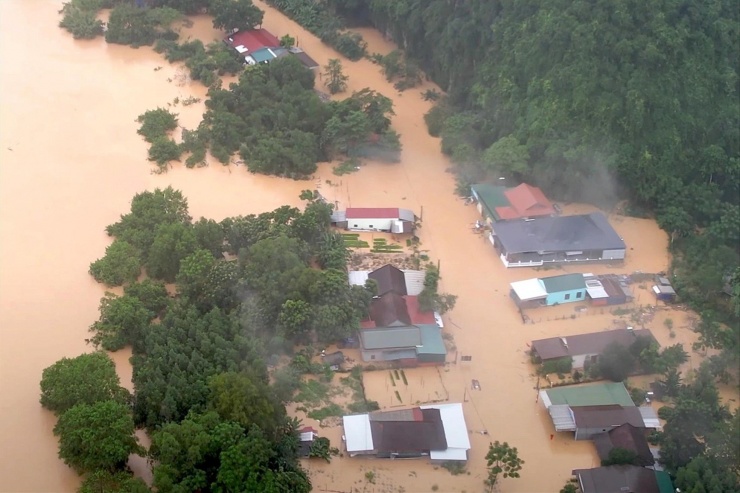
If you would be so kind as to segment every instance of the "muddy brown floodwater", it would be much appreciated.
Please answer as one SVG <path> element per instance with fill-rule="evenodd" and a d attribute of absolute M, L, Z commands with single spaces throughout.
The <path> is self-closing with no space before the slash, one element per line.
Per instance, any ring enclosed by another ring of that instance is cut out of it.
<path fill-rule="evenodd" d="M 330 57 L 343 59 L 351 91 L 368 86 L 395 100 L 394 125 L 404 145 L 401 164 L 368 163 L 357 173 L 337 178 L 328 164 L 322 165 L 311 183 L 248 174 L 242 167 L 213 165 L 192 171 L 177 164 L 165 175 L 151 174 L 145 143 L 136 133 L 135 118 L 144 111 L 190 96 L 205 98 L 205 88 L 182 79 L 182 71 L 151 50 L 108 45 L 102 40 L 76 41 L 58 27 L 60 1 L 19 1 L 0 1 L 0 396 L 0 492 L 73 492 L 80 479 L 57 458 L 53 415 L 38 406 L 40 371 L 59 359 L 91 350 L 84 342 L 105 290 L 87 275 L 89 263 L 102 255 L 110 241 L 103 228 L 127 210 L 133 194 L 172 184 L 188 197 L 192 216 L 215 218 L 268 211 L 284 204 L 298 205 L 300 189 L 315 187 L 340 206 L 402 206 L 423 214 L 422 247 L 441 263 L 442 289 L 460 296 L 455 310 L 447 316 L 447 327 L 460 353 L 472 356 L 471 363 L 449 365 L 435 376 L 452 401 L 463 402 L 472 444 L 468 475 L 454 476 L 423 461 L 372 461 L 342 457 L 329 464 L 307 463 L 317 491 L 417 492 L 430 491 L 480 491 L 485 472 L 484 457 L 489 440 L 509 441 L 526 462 L 521 479 L 502 481 L 504 491 L 533 492 L 557 491 L 573 469 L 597 464 L 592 445 L 562 434 L 548 441 L 552 428 L 544 409 L 535 400 L 535 380 L 525 354 L 527 341 L 545 336 L 574 334 L 609 327 L 614 315 L 591 311 L 574 319 L 544 312 L 534 324 L 523 325 L 507 295 L 509 282 L 539 275 L 533 269 L 505 270 L 486 240 L 472 231 L 477 211 L 453 196 L 454 181 L 437 140 L 427 134 L 422 115 L 431 107 L 419 95 L 428 85 L 398 94 L 370 61 L 348 62 L 281 14 L 256 1 L 266 12 L 264 26 L 278 36 L 289 34 L 323 66 Z M 620 268 L 586 267 L 584 271 L 605 272 L 659 271 L 668 267 L 667 238 L 652 221 L 613 217 L 614 225 L 630 246 L 628 262 Z M 684 312 L 661 312 L 649 325 L 663 345 L 694 340 Z M 202 103 L 176 108 L 183 126 L 196 127 L 204 107 Z M 185 33 L 209 42 L 220 36 L 203 16 Z M 372 52 L 388 53 L 395 47 L 373 30 L 362 30 Z M 131 387 L 130 352 L 122 351 L 113 355 L 125 386 Z M 674 317 L 677 337 L 670 340 L 661 320 L 668 316 Z M 336 427 L 320 430 L 338 446 L 342 430 Z M 374 469 L 377 484 L 366 484 L 364 473 Z M 467 392 L 471 379 L 480 380 L 481 391 Z M 132 463 L 136 471 L 147 476 L 143 460 Z M 692 353 L 691 365 L 698 365 L 698 356 Z M 737 398 L 729 389 L 722 395 Z"/>

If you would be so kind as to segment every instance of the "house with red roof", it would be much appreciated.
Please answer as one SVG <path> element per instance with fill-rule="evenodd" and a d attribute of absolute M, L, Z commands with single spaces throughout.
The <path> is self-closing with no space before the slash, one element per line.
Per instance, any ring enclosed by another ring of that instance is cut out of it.
<path fill-rule="evenodd" d="M 399 208 L 348 208 L 343 211 L 335 211 L 332 215 L 332 224 L 338 227 L 346 229 L 350 231 L 381 231 L 395 233 L 412 233 L 414 229 L 415 215 L 411 210 Z"/>
<path fill-rule="evenodd" d="M 472 196 L 477 201 L 479 212 L 491 222 L 495 222 L 557 215 L 557 210 L 544 194 L 540 188 L 523 183 L 516 187 L 508 189 L 504 187 L 485 184 L 476 184 L 471 187 Z"/>
<path fill-rule="evenodd" d="M 247 56 L 259 50 L 266 48 L 275 48 L 280 47 L 280 42 L 275 36 L 265 29 L 251 29 L 253 30 L 238 31 L 226 37 L 225 43 L 236 50 L 241 55 Z"/>

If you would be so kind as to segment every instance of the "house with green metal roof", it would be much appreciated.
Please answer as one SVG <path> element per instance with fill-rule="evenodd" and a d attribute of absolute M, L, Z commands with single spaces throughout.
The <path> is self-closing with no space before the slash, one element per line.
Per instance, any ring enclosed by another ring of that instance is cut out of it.
<path fill-rule="evenodd" d="M 558 387 L 540 391 L 540 398 L 547 409 L 552 405 L 587 406 L 611 405 L 630 406 L 635 406 L 624 384 L 620 382 L 618 383 L 608 382 L 610 383 L 590 384 Z"/>
<path fill-rule="evenodd" d="M 471 194 L 478 204 L 478 211 L 491 222 L 513 220 L 556 215 L 556 210 L 552 203 L 547 199 L 540 188 L 524 183 L 512 188 L 487 184 L 476 184 L 471 186 Z"/>
<path fill-rule="evenodd" d="M 436 325 L 426 324 L 388 327 L 362 327 L 359 332 L 361 356 L 364 362 L 394 362 L 402 366 L 415 366 L 429 364 L 444 364 L 446 357 L 446 349 L 440 327 Z"/>
<path fill-rule="evenodd" d="M 538 278 L 510 283 L 510 295 L 520 308 L 539 306 L 550 306 L 586 300 L 587 286 L 583 274 L 575 273 L 542 278 Z"/>

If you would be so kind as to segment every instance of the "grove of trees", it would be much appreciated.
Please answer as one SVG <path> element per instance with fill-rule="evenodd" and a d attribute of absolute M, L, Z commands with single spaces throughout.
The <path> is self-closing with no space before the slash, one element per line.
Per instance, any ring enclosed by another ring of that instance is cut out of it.
<path fill-rule="evenodd" d="M 142 482 L 133 478 L 126 465 L 130 454 L 147 455 L 154 463 L 154 489 L 159 492 L 223 491 L 308 492 L 312 485 L 298 462 L 297 420 L 287 418 L 284 404 L 292 398 L 296 386 L 284 387 L 278 375 L 270 385 L 265 357 L 291 351 L 294 343 L 332 342 L 348 336 L 366 315 L 372 295 L 365 287 L 347 285 L 346 278 L 347 251 L 341 236 L 329 230 L 332 207 L 308 190 L 300 196 L 307 201 L 304 210 L 286 206 L 258 215 L 231 217 L 219 222 L 202 218 L 194 222 L 189 214 L 187 201 L 178 190 L 168 189 L 140 193 L 133 198 L 130 211 L 106 229 L 115 242 L 125 242 L 148 279 L 137 281 L 136 276 L 120 275 L 117 270 L 128 271 L 128 266 L 110 262 L 111 248 L 96 264 L 109 266 L 109 285 L 124 285 L 123 295 L 108 294 L 101 300 L 99 320 L 91 325 L 91 344 L 113 351 L 129 345 L 132 349 L 134 395 L 121 387 L 112 361 L 103 351 L 62 359 L 42 372 L 41 404 L 60 415 L 54 432 L 59 438 L 59 456 L 85 478 L 79 491 L 149 491 Z M 145 427 L 153 440 L 148 452 L 138 444 L 133 430 Z M 328 461 L 336 450 L 323 441 L 312 454 Z M 175 284 L 172 295 L 164 282 Z"/>

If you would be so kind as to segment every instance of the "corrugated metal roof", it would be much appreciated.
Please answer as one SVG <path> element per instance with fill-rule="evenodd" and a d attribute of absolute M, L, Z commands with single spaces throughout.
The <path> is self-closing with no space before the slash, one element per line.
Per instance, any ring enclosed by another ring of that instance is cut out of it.
<path fill-rule="evenodd" d="M 421 409 L 438 409 L 444 426 L 445 436 L 447 443 L 447 449 L 444 451 L 431 451 L 430 456 L 432 460 L 467 460 L 467 452 L 471 447 L 468 431 L 461 403 L 449 403 L 445 404 L 441 404 L 421 406 Z"/>
<path fill-rule="evenodd" d="M 510 287 L 521 301 L 526 301 L 546 298 L 548 293 L 545 289 L 540 279 L 535 278 L 531 279 L 520 281 L 510 283 Z"/>
<path fill-rule="evenodd" d="M 373 440 L 370 422 L 368 414 L 352 415 L 343 417 L 343 423 L 345 444 L 348 453 L 366 452 L 374 450 Z"/>
<path fill-rule="evenodd" d="M 582 289 L 586 288 L 586 286 L 583 275 L 579 273 L 575 273 L 571 274 L 566 274 L 548 277 L 540 279 L 548 294 L 550 294 L 567 291 Z"/>
<path fill-rule="evenodd" d="M 640 406 L 639 408 L 644 424 L 645 428 L 660 430 L 663 429 L 659 418 L 653 408 L 649 406 Z"/>
<path fill-rule="evenodd" d="M 406 291 L 409 296 L 416 296 L 420 294 L 423 290 L 424 286 L 425 275 L 425 271 L 421 270 L 403 270 L 406 283 Z"/>
<path fill-rule="evenodd" d="M 342 210 L 333 211 L 331 215 L 331 222 L 336 223 L 342 222 L 346 221 L 346 211 Z"/>
<path fill-rule="evenodd" d="M 401 348 L 415 348 L 421 344 L 421 336 L 419 328 L 415 326 L 400 326 L 402 327 L 365 329 L 360 329 L 360 337 L 362 341 L 362 347 L 366 350 Z"/>
<path fill-rule="evenodd" d="M 441 330 L 437 325 L 423 324 L 418 326 L 421 334 L 421 346 L 416 348 L 416 354 L 430 354 L 445 355 L 447 353 Z"/>
<path fill-rule="evenodd" d="M 576 425 L 574 417 L 568 405 L 553 405 L 548 408 L 548 411 L 551 417 L 556 430 L 557 432 L 566 431 L 575 431 Z"/>
<path fill-rule="evenodd" d="M 350 219 L 354 218 L 359 219 L 373 219 L 377 218 L 390 219 L 395 219 L 399 218 L 399 208 L 348 208 L 346 211 L 346 218 Z"/>
<path fill-rule="evenodd" d="M 604 383 L 602 384 L 593 384 L 576 386 L 560 387 L 546 390 L 550 402 L 554 405 L 560 405 L 567 404 L 573 406 L 585 406 L 618 404 L 624 406 L 635 406 L 623 383 Z"/>
<path fill-rule="evenodd" d="M 404 221 L 414 222 L 415 218 L 415 215 L 412 210 L 399 208 L 398 211 L 398 218 Z"/>

